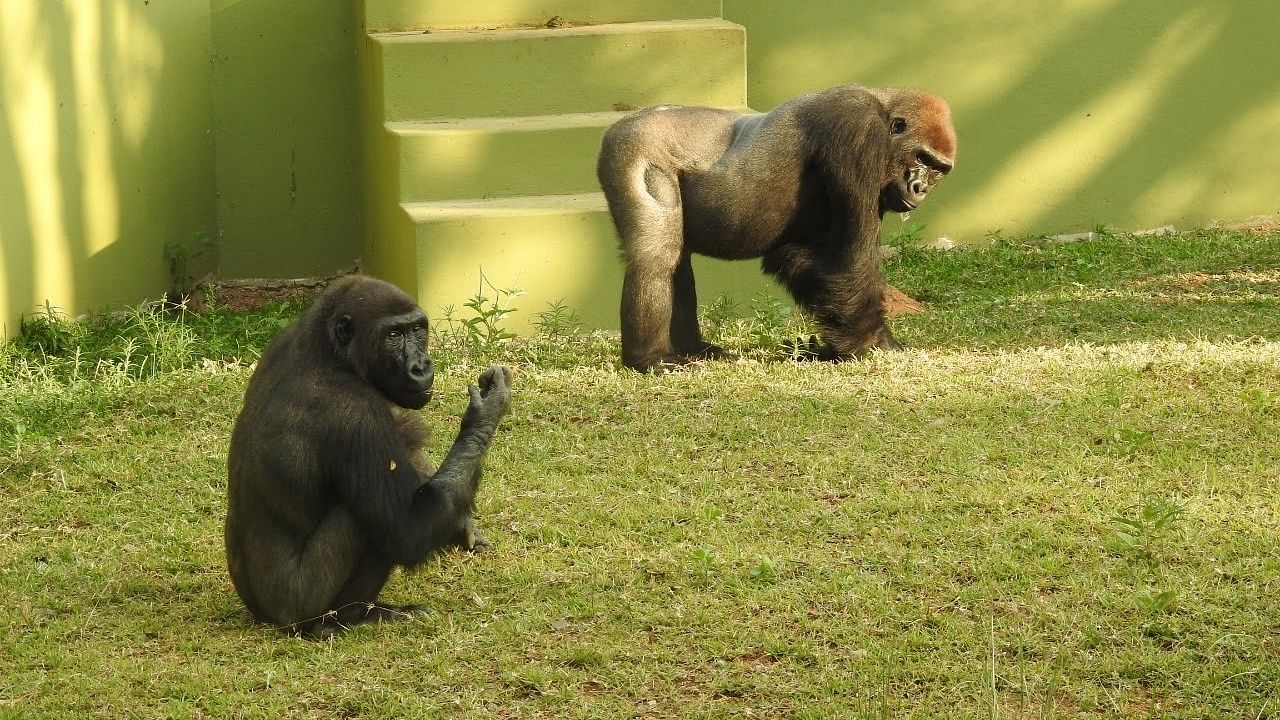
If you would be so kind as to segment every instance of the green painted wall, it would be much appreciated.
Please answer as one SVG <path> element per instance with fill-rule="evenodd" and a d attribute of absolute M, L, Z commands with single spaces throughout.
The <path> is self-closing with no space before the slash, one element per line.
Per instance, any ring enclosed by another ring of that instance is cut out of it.
<path fill-rule="evenodd" d="M 294 0 L 212 0 L 214 126 L 217 138 L 217 206 L 221 277 L 274 277 L 319 276 L 351 268 L 359 255 L 361 228 L 360 145 L 356 50 L 362 34 L 358 2 L 298 2 Z"/>
<path fill-rule="evenodd" d="M 1280 211 L 1280 57 L 1274 31 L 1280 24 L 1280 3 L 1254 0 L 995 0 L 978 4 L 965 0 L 935 0 L 913 4 L 858 2 L 779 3 L 772 0 L 724 0 L 725 17 L 747 26 L 749 95 L 752 106 L 763 110 L 793 95 L 841 83 L 924 87 L 951 101 L 959 137 L 959 160 L 955 173 L 911 220 L 927 224 L 926 239 L 945 234 L 959 241 L 978 241 L 989 231 L 1049 233 L 1091 229 L 1097 224 L 1132 230 L 1168 224 L 1186 227 Z"/>
<path fill-rule="evenodd" d="M 0 336 L 16 332 L 19 318 L 48 302 L 69 314 L 157 297 L 170 286 L 164 251 L 166 243 L 187 243 L 212 231 L 214 222 L 213 136 L 208 88 L 210 35 L 209 8 L 206 2 L 108 0 L 0 0 L 0 326 Z"/>

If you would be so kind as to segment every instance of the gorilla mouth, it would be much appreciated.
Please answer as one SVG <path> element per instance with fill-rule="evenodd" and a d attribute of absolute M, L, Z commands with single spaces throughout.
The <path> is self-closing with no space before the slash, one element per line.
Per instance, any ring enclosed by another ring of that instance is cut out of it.
<path fill-rule="evenodd" d="M 429 403 L 433 396 L 433 391 L 430 385 L 424 388 L 415 388 L 411 390 L 408 395 L 415 398 L 419 403 L 418 407 L 420 408 Z"/>
<path fill-rule="evenodd" d="M 420 409 L 428 404 L 433 396 L 433 382 L 417 382 L 406 379 L 397 384 L 389 395 L 395 404 L 410 409 Z"/>
<path fill-rule="evenodd" d="M 946 171 L 931 166 L 918 157 L 907 169 L 900 178 L 891 183 L 888 194 L 889 206 L 897 212 L 909 212 L 919 206 L 926 198 L 928 194 L 943 178 Z"/>

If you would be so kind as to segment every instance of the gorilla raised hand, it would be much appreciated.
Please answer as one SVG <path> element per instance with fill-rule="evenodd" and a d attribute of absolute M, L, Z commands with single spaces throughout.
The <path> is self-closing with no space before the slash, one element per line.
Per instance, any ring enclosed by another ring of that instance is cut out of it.
<path fill-rule="evenodd" d="M 725 259 L 763 258 L 763 269 L 777 278 L 822 327 L 824 344 L 815 346 L 819 358 L 834 359 L 857 356 L 873 348 L 899 348 L 884 322 L 881 300 L 884 286 L 878 251 L 881 219 L 885 213 L 913 210 L 954 165 L 956 140 L 947 103 L 923 91 L 842 86 L 793 99 L 765 114 L 745 114 L 704 107 L 662 106 L 645 109 L 620 120 L 604 134 L 597 173 L 619 235 L 626 266 L 621 308 L 623 363 L 638 370 L 720 354 L 720 348 L 703 341 L 697 321 L 696 295 L 690 257 L 694 253 Z"/>
<path fill-rule="evenodd" d="M 504 366 L 489 367 L 469 390 L 470 399 L 458 436 L 435 474 L 422 451 L 426 427 L 406 409 L 421 409 L 431 397 L 434 370 L 427 354 L 427 317 L 411 298 L 389 283 L 352 275 L 335 281 L 298 320 L 281 332 L 267 347 L 248 385 L 243 409 L 235 423 L 229 454 L 229 505 L 225 529 L 226 552 L 233 585 L 256 618 L 310 637 L 330 635 L 355 624 L 398 619 L 421 608 L 380 605 L 377 597 L 395 565 L 414 567 L 443 547 L 476 543 L 471 517 L 483 457 L 510 401 L 510 370 Z"/>

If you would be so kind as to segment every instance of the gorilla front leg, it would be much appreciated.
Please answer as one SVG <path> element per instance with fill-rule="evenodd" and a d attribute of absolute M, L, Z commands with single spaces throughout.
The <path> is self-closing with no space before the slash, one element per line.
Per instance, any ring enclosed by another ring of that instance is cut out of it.
<path fill-rule="evenodd" d="M 823 339 L 837 358 L 860 357 L 874 349 L 889 350 L 899 350 L 901 346 L 892 334 L 885 321 L 883 306 L 883 283 L 872 283 L 870 288 L 842 288 L 832 293 L 831 306 L 821 309 L 815 314 L 822 328 Z"/>
<path fill-rule="evenodd" d="M 877 259 L 865 252 L 845 263 L 834 263 L 807 245 L 789 244 L 775 249 L 765 256 L 763 264 L 765 271 L 775 276 L 790 292 L 793 298 L 822 328 L 822 344 L 813 340 L 800 346 L 811 358 L 829 361 L 861 356 L 873 349 L 900 349 L 899 345 L 886 325 L 882 299 L 884 286 Z M 842 269 L 832 271 L 833 265 Z"/>

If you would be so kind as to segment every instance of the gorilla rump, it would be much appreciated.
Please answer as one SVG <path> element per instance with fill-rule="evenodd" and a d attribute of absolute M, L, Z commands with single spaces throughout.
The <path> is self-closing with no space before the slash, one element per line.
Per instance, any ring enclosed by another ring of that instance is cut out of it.
<path fill-rule="evenodd" d="M 795 98 L 764 114 L 685 106 L 657 106 L 628 115 L 605 133 L 596 169 L 618 233 L 626 267 L 621 305 L 623 363 L 639 370 L 721 354 L 721 349 L 704 341 L 698 327 L 692 253 L 727 259 L 763 258 L 762 265 L 822 327 L 823 343 L 813 347 L 820 358 L 831 360 L 860 355 L 873 348 L 899 348 L 885 323 L 881 302 L 884 284 L 878 251 L 881 220 L 885 213 L 914 210 L 955 163 L 956 139 L 946 101 L 920 90 L 842 86 Z"/>
<path fill-rule="evenodd" d="M 457 437 L 437 473 L 423 454 L 426 428 L 411 410 L 422 408 L 432 395 L 433 367 L 427 352 L 427 317 L 411 298 L 389 283 L 351 275 L 332 283 L 305 313 L 270 342 L 250 380 L 242 410 L 235 423 L 229 453 L 229 492 L 225 539 L 230 574 L 237 592 L 256 619 L 311 637 L 331 635 L 355 624 L 399 619 L 422 608 L 381 605 L 377 599 L 394 566 L 416 566 L 445 546 L 484 544 L 475 534 L 471 518 L 483 457 L 510 402 L 510 370 L 503 366 L 490 367 L 469 390 L 469 402 Z"/>

